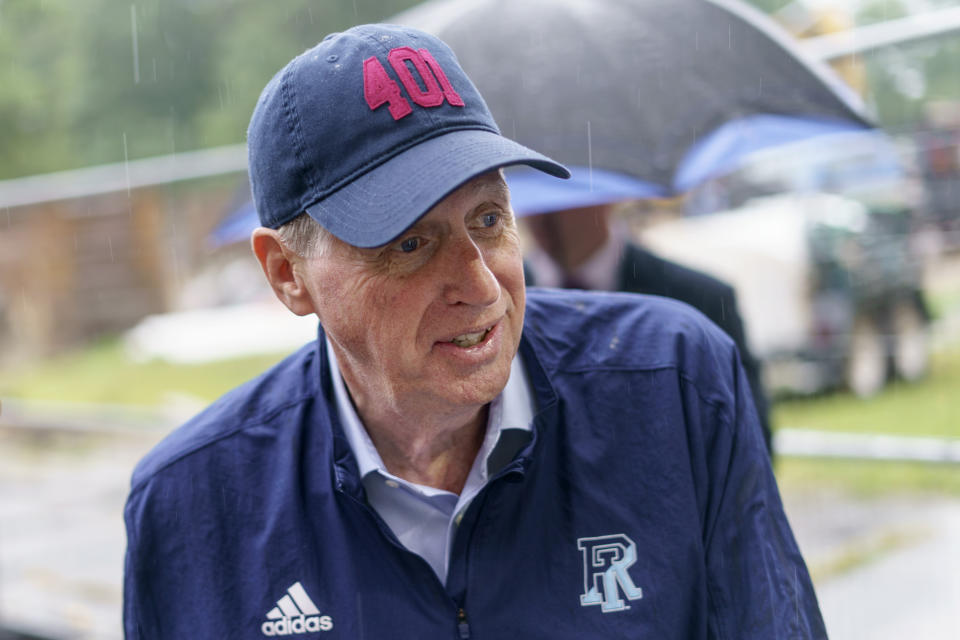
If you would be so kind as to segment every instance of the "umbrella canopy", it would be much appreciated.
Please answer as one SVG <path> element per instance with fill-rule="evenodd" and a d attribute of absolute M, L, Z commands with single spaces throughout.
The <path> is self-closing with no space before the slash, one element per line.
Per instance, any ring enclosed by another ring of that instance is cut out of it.
<path fill-rule="evenodd" d="M 392 21 L 431 31 L 449 44 L 487 102 L 504 134 L 568 165 L 624 174 L 646 184 L 646 190 L 659 195 L 672 195 L 688 189 L 698 181 L 734 167 L 743 154 L 759 148 L 815 134 L 872 127 L 859 100 L 824 64 L 805 58 L 790 36 L 762 13 L 736 0 L 430 0 L 394 17 Z"/>
<path fill-rule="evenodd" d="M 504 134 L 569 166 L 574 177 L 566 182 L 520 168 L 506 172 L 514 208 L 520 216 L 627 199 L 671 196 L 687 191 L 708 178 L 737 168 L 745 157 L 757 150 L 814 136 L 873 127 L 859 99 L 826 65 L 805 56 L 791 36 L 759 11 L 736 0 L 430 0 L 387 20 L 431 31 L 449 44 L 482 94 Z M 251 203 L 232 213 L 210 238 L 216 246 L 246 239 L 259 222 Z"/>

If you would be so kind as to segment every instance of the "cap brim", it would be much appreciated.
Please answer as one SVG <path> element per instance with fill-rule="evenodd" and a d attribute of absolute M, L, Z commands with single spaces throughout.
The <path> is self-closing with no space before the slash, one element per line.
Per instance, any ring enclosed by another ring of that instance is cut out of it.
<path fill-rule="evenodd" d="M 307 208 L 307 212 L 330 232 L 348 244 L 364 248 L 381 246 L 396 238 L 450 193 L 474 177 L 501 167 L 523 164 L 560 178 L 568 178 L 570 174 L 565 167 L 543 155 L 490 131 L 473 129 L 452 131 L 425 141 L 397 155 L 359 177 L 316 204 Z"/>

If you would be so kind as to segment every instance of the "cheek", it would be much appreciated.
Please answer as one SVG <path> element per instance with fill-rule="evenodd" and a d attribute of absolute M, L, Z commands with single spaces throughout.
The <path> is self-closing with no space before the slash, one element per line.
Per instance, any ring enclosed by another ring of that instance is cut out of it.
<path fill-rule="evenodd" d="M 501 255 L 502 263 L 498 268 L 499 278 L 501 285 L 510 299 L 513 309 L 511 319 L 518 341 L 523 324 L 525 305 L 525 285 L 521 250 L 518 241 L 505 248 Z"/>
<path fill-rule="evenodd" d="M 514 233 L 506 237 L 504 242 L 490 258 L 488 263 L 496 275 L 502 287 L 504 287 L 514 300 L 515 305 L 523 305 L 524 283 L 522 256 L 518 240 Z"/>
<path fill-rule="evenodd" d="M 366 334 L 370 342 L 383 343 L 380 348 L 384 350 L 396 348 L 400 344 L 409 343 L 411 337 L 415 336 L 424 313 L 427 299 L 424 286 L 419 286 L 415 283 L 388 277 L 374 276 L 354 280 L 351 286 L 345 288 L 340 300 L 352 300 L 356 309 L 351 320 L 354 324 L 352 332 Z"/>
<path fill-rule="evenodd" d="M 355 341 L 362 334 L 365 316 L 369 319 L 370 310 L 377 307 L 376 299 L 370 300 L 377 295 L 377 288 L 369 285 L 370 278 L 349 268 L 335 268 L 317 274 L 311 279 L 310 286 L 317 303 L 317 314 L 321 323 L 327 331 L 344 340 Z"/>

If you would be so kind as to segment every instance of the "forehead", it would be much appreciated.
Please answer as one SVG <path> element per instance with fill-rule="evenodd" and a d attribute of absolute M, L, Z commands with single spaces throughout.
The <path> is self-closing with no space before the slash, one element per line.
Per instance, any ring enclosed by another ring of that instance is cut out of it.
<path fill-rule="evenodd" d="M 417 225 L 425 219 L 452 212 L 456 213 L 460 209 L 466 208 L 462 213 L 468 213 L 471 208 L 480 204 L 491 201 L 505 205 L 509 204 L 509 191 L 501 171 L 495 170 L 478 176 L 463 184 L 445 197 L 418 220 L 413 226 Z"/>
<path fill-rule="evenodd" d="M 497 169 L 480 175 L 465 183 L 446 196 L 406 230 L 395 238 L 379 247 L 371 248 L 361 248 L 350 245 L 331 235 L 332 240 L 353 255 L 375 255 L 412 230 L 420 228 L 444 217 L 457 214 L 468 215 L 475 208 L 489 202 L 499 205 L 505 209 L 509 209 L 509 191 L 501 170 Z"/>
<path fill-rule="evenodd" d="M 508 197 L 509 191 L 501 170 L 497 169 L 480 175 L 467 182 L 447 196 L 441 203 L 441 204 L 448 199 L 457 195 L 482 194 L 488 194 L 498 196 Z"/>

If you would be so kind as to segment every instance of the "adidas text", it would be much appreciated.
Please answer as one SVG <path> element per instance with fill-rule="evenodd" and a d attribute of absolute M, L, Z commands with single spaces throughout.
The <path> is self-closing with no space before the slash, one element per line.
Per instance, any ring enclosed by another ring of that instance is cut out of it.
<path fill-rule="evenodd" d="M 319 616 L 308 616 L 300 615 L 299 617 L 289 618 L 282 618 L 278 620 L 269 620 L 264 622 L 261 626 L 261 631 L 266 636 L 287 636 L 297 634 L 303 634 L 312 632 L 327 631 L 333 629 L 333 622 L 331 617 L 327 615 Z"/>
<path fill-rule="evenodd" d="M 261 631 L 266 636 L 285 636 L 324 631 L 328 631 L 333 628 L 333 621 L 331 616 L 323 615 L 309 596 L 300 581 L 291 585 L 285 594 L 277 602 L 277 606 L 268 611 L 266 615 L 267 620 L 261 624 Z"/>

